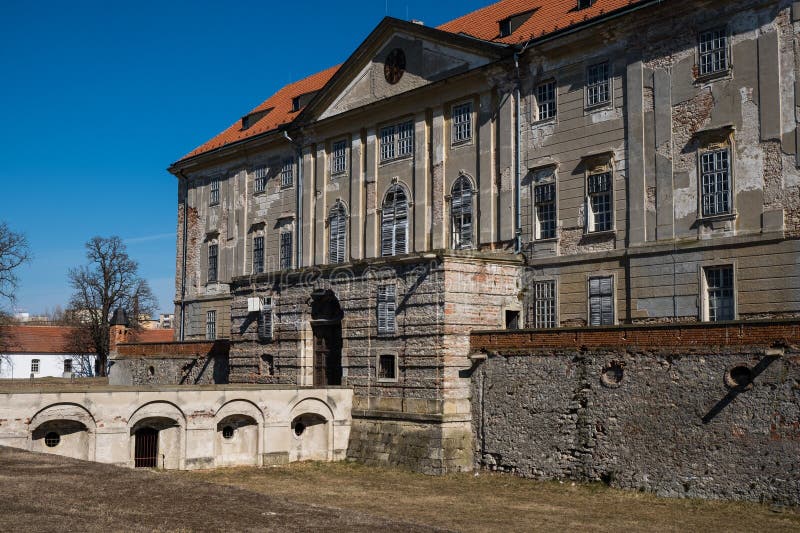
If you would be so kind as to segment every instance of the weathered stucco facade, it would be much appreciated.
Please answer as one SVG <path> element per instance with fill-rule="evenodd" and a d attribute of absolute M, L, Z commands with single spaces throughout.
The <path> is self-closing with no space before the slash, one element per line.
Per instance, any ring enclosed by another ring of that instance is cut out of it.
<path fill-rule="evenodd" d="M 525 11 L 515 2 L 501 2 L 436 28 L 385 18 L 344 64 L 287 86 L 221 134 L 169 167 L 179 180 L 176 306 L 181 340 L 228 339 L 231 382 L 352 387 L 353 424 L 347 456 L 367 462 L 401 464 L 432 473 L 473 468 L 476 360 L 470 360 L 469 337 L 472 330 L 523 327 L 547 329 L 727 322 L 800 319 L 800 135 L 799 45 L 800 3 L 787 0 L 674 0 L 669 2 L 598 0 L 585 10 L 532 0 Z M 640 365 L 660 356 L 648 352 L 631 355 Z M 782 401 L 797 405 L 797 390 L 788 388 Z M 606 357 L 605 347 L 587 344 L 584 351 Z M 721 352 L 715 365 L 746 354 Z M 675 391 L 665 386 L 659 393 L 666 403 Z M 534 369 L 522 365 L 521 385 Z M 649 393 L 639 387 L 625 401 Z M 770 349 L 759 340 L 747 349 Z"/>

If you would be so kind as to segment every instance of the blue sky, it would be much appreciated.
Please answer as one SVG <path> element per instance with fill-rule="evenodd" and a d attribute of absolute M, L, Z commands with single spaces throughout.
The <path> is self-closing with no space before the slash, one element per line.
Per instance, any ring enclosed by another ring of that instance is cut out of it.
<path fill-rule="evenodd" d="M 282 2 L 254 1 L 207 2 L 136 1 L 132 2 L 3 0 L 0 4 L 0 181 L 0 219 L 28 237 L 34 259 L 21 270 L 16 308 L 36 314 L 67 303 L 71 291 L 66 278 L 67 269 L 85 262 L 83 244 L 94 236 L 120 235 L 159 299 L 161 312 L 171 311 L 174 286 L 176 204 L 176 180 L 164 170 L 172 162 L 222 130 L 287 83 L 344 61 L 385 15 L 422 20 L 432 27 L 492 2 L 483 0 L 333 2 L 311 1 Z"/>

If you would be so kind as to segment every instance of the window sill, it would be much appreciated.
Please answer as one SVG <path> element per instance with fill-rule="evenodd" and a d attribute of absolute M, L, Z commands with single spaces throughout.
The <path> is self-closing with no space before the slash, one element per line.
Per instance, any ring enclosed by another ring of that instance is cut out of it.
<path fill-rule="evenodd" d="M 613 228 L 612 230 L 594 231 L 589 231 L 587 230 L 584 234 L 584 236 L 590 236 L 594 237 L 601 236 L 614 236 L 616 232 Z"/>
<path fill-rule="evenodd" d="M 558 237 L 554 237 L 550 238 L 536 238 L 531 242 L 534 244 L 539 244 L 556 243 L 560 240 L 559 239 Z"/>
<path fill-rule="evenodd" d="M 696 219 L 696 223 L 708 223 L 728 221 L 734 221 L 737 217 L 737 212 L 732 212 L 734 213 L 730 213 L 715 215 L 711 215 L 701 216 Z"/>
<path fill-rule="evenodd" d="M 394 338 L 398 335 L 397 334 L 396 332 L 379 332 L 375 335 L 380 338 Z"/>
<path fill-rule="evenodd" d="M 293 182 L 292 184 L 286 185 L 281 185 L 280 189 L 283 190 L 292 189 L 294 186 Z"/>
<path fill-rule="evenodd" d="M 454 148 L 458 148 L 466 146 L 470 146 L 473 145 L 473 139 L 471 136 L 470 138 L 458 141 L 451 141 L 451 147 Z"/>
<path fill-rule="evenodd" d="M 396 378 L 392 379 L 388 378 L 377 378 L 377 383 L 382 383 L 387 384 L 398 383 L 398 379 Z"/>
<path fill-rule="evenodd" d="M 266 190 L 263 190 L 259 191 L 255 191 L 253 192 L 253 196 L 263 196 L 267 194 L 267 192 Z"/>
<path fill-rule="evenodd" d="M 550 125 L 555 125 L 557 122 L 557 115 L 549 118 L 539 120 L 537 119 L 531 119 L 531 127 L 538 127 Z"/>
<path fill-rule="evenodd" d="M 710 82 L 723 80 L 728 79 L 732 79 L 732 68 L 729 67 L 728 69 L 696 76 L 694 80 L 694 84 L 699 85 L 705 84 Z"/>
<path fill-rule="evenodd" d="M 384 160 L 379 161 L 379 166 L 383 166 L 398 162 L 409 160 L 413 159 L 413 154 L 410 154 L 402 156 L 396 158 Z"/>
<path fill-rule="evenodd" d="M 336 179 L 347 176 L 348 172 L 347 170 L 346 170 L 330 174 L 330 178 L 331 180 Z"/>
<path fill-rule="evenodd" d="M 602 102 L 595 104 L 590 105 L 586 103 L 584 109 L 586 113 L 592 113 L 600 111 L 613 109 L 612 100 Z"/>

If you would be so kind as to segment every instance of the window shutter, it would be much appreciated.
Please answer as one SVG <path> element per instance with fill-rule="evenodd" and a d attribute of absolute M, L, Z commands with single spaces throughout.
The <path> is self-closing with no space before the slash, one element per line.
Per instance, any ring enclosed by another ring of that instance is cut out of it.
<path fill-rule="evenodd" d="M 396 313 L 396 285 L 387 285 L 386 312 L 386 324 L 387 332 L 392 333 L 396 331 L 395 317 Z"/>
<path fill-rule="evenodd" d="M 407 203 L 404 198 L 396 207 L 395 220 L 395 240 L 393 254 L 391 255 L 403 254 L 407 253 L 407 241 L 408 219 Z"/>
<path fill-rule="evenodd" d="M 262 309 L 259 315 L 258 326 L 258 337 L 262 340 L 272 340 L 273 336 L 273 316 L 271 298 L 264 298 L 262 301 Z"/>
<path fill-rule="evenodd" d="M 345 261 L 346 223 L 346 218 L 344 206 L 338 202 L 332 209 L 329 221 L 330 226 L 329 245 L 329 251 L 330 263 L 342 263 Z"/>
<path fill-rule="evenodd" d="M 387 331 L 387 321 L 386 298 L 387 286 L 379 286 L 377 296 L 377 325 L 379 334 Z"/>
<path fill-rule="evenodd" d="M 393 255 L 393 237 L 394 215 L 393 209 L 385 206 L 382 212 L 381 227 L 381 256 L 389 256 Z"/>
<path fill-rule="evenodd" d="M 461 197 L 461 207 L 462 211 L 461 224 L 461 244 L 462 248 L 467 248 L 472 247 L 472 190 L 468 183 L 465 183 L 465 187 L 462 188 Z"/>

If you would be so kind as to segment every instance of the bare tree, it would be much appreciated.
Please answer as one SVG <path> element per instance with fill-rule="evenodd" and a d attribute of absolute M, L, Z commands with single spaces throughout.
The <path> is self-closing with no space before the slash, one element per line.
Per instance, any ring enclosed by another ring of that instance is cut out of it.
<path fill-rule="evenodd" d="M 147 282 L 138 276 L 138 263 L 129 257 L 125 246 L 119 237 L 114 236 L 109 238 L 95 237 L 86 243 L 88 264 L 69 270 L 68 276 L 74 292 L 70 300 L 69 314 L 73 317 L 77 330 L 75 343 L 83 345 L 90 343 L 97 358 L 98 376 L 107 376 L 109 348 L 110 318 L 113 311 L 118 308 L 125 310 L 128 317 L 134 318 L 131 327 L 135 329 L 138 325 L 136 318 L 141 314 L 151 314 L 155 308 L 156 301 Z"/>
<path fill-rule="evenodd" d="M 17 269 L 31 259 L 30 250 L 26 237 L 20 233 L 13 232 L 5 222 L 0 222 L 0 304 L 4 299 L 8 304 L 13 304 L 18 283 Z M 2 328 L 0 328 L 0 360 L 8 364 L 10 361 L 6 353 L 7 349 L 7 341 L 4 337 Z M 0 306 L 0 325 L 12 323 L 14 319 Z"/>

